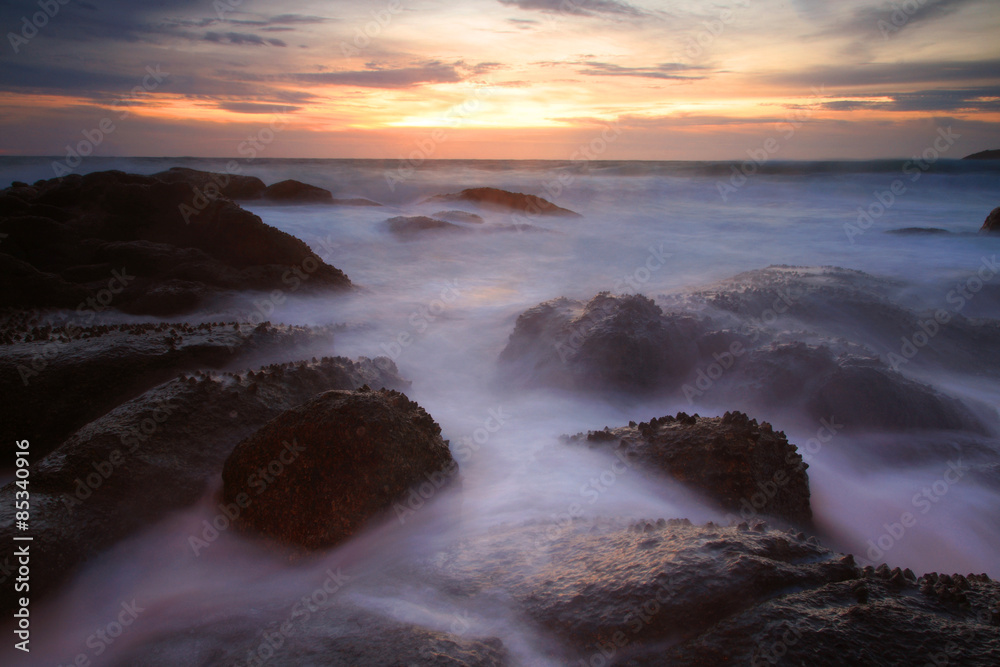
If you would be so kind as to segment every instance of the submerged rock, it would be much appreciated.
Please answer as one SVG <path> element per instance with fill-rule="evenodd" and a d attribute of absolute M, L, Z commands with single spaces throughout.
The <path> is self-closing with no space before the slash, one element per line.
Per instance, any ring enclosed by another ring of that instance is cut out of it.
<path fill-rule="evenodd" d="M 44 459 L 32 461 L 31 494 L 33 601 L 72 575 L 76 568 L 137 530 L 144 529 L 171 512 L 188 507 L 201 499 L 237 443 L 256 432 L 274 417 L 326 390 L 354 388 L 365 385 L 405 387 L 389 358 L 369 359 L 324 358 L 318 361 L 268 366 L 258 371 L 239 374 L 196 373 L 171 380 L 114 409 L 80 429 Z M 8 579 L 13 571 L 14 498 L 17 488 L 13 482 L 0 489 L 0 570 Z M 0 605 L 4 611 L 15 607 L 14 587 L 3 584 Z"/>
<path fill-rule="evenodd" d="M 435 218 L 452 222 L 479 224 L 483 223 L 484 219 L 480 216 L 476 214 L 460 210 L 449 210 L 436 212 L 432 215 Z"/>
<path fill-rule="evenodd" d="M 267 186 L 261 194 L 264 199 L 286 203 L 322 203 L 333 204 L 332 193 L 328 190 L 294 180 L 289 179 Z"/>
<path fill-rule="evenodd" d="M 312 549 L 335 545 L 354 534 L 367 522 L 399 500 L 416 484 L 445 480 L 457 471 L 457 466 L 437 424 L 422 408 L 397 391 L 371 391 L 366 387 L 356 391 L 330 391 L 285 412 L 236 447 L 227 460 L 223 472 L 225 502 L 236 503 L 241 496 L 254 499 L 240 516 L 237 524 L 267 536 Z M 269 483 L 263 485 L 258 472 L 276 464 L 283 470 Z"/>
<path fill-rule="evenodd" d="M 789 444 L 783 432 L 775 432 L 769 423 L 759 424 L 741 412 L 727 413 L 723 417 L 707 418 L 680 413 L 629 426 L 590 432 L 585 437 L 577 436 L 569 441 L 607 446 L 704 494 L 727 511 L 739 513 L 743 519 L 752 519 L 761 513 L 801 525 L 809 524 L 812 517 L 806 464 L 794 445 Z"/>
<path fill-rule="evenodd" d="M 441 202 L 468 201 L 496 208 L 524 213 L 530 215 L 560 216 L 567 217 L 581 217 L 578 213 L 558 206 L 546 199 L 529 194 L 517 193 L 490 187 L 468 188 L 458 193 L 438 195 L 426 200 L 430 202 Z"/>
<path fill-rule="evenodd" d="M 679 385 L 697 362 L 697 339 L 704 330 L 694 317 L 665 315 L 653 301 L 641 295 L 614 296 L 608 293 L 601 293 L 586 303 L 562 298 L 543 303 L 520 315 L 500 359 L 502 370 L 508 379 L 522 385 L 539 384 L 580 389 L 611 390 L 638 393 Z"/>
<path fill-rule="evenodd" d="M 22 202 L 25 208 L 0 217 L 0 232 L 7 234 L 0 251 L 18 261 L 5 260 L 15 271 L 4 275 L 6 289 L 0 295 L 0 306 L 31 307 L 65 307 L 95 310 L 94 299 L 101 309 L 112 307 L 134 313 L 164 315 L 190 311 L 212 295 L 239 290 L 336 290 L 352 286 L 343 272 L 325 263 L 300 240 L 266 224 L 225 197 L 200 191 L 181 177 L 169 183 L 159 178 L 108 171 L 41 181 L 29 188 L 7 188 L 5 195 Z M 71 300 L 81 291 L 84 295 L 75 305 Z"/>
<path fill-rule="evenodd" d="M 432 231 L 467 232 L 467 228 L 448 222 L 424 216 L 396 216 L 385 221 L 391 233 L 403 236 L 411 236 L 423 232 Z"/>

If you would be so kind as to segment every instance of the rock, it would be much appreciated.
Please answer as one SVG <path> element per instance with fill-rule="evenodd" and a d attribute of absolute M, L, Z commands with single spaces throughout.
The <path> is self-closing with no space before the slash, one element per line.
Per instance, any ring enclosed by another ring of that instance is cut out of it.
<path fill-rule="evenodd" d="M 891 230 L 887 230 L 886 233 L 900 235 L 912 236 L 925 235 L 951 235 L 950 231 L 944 229 L 938 228 L 911 227 L 910 227 Z"/>
<path fill-rule="evenodd" d="M 961 159 L 968 160 L 991 160 L 1000 159 L 1000 149 L 994 149 L 990 150 L 985 150 L 966 156 Z"/>
<path fill-rule="evenodd" d="M 437 195 L 427 200 L 427 202 L 443 202 L 468 201 L 495 208 L 524 213 L 532 216 L 536 215 L 574 217 L 581 217 L 578 213 L 558 206 L 551 202 L 535 195 L 517 193 L 489 187 L 469 188 L 454 194 Z"/>
<path fill-rule="evenodd" d="M 265 190 L 265 184 L 257 177 L 235 174 L 210 172 L 181 167 L 172 167 L 171 169 L 153 174 L 153 177 L 168 183 L 185 183 L 211 197 L 217 193 L 234 200 L 249 200 L 258 199 Z"/>
<path fill-rule="evenodd" d="M 238 290 L 343 290 L 352 284 L 342 272 L 320 260 L 302 241 L 270 226 L 226 198 L 194 190 L 181 171 L 174 182 L 112 171 L 40 181 L 30 188 L 9 188 L 4 195 L 26 202 L 27 209 L 0 218 L 0 232 L 8 235 L 0 252 L 12 256 L 29 267 L 3 259 L 14 269 L 3 277 L 9 288 L 0 293 L 0 306 L 87 308 L 86 299 L 100 296 L 102 307 L 113 307 L 139 314 L 167 315 L 190 310 L 210 297 Z M 74 305 L 68 295 L 84 294 Z"/>
<path fill-rule="evenodd" d="M 364 198 L 335 198 L 331 201 L 334 205 L 349 206 L 372 207 L 381 207 L 383 204 Z"/>
<path fill-rule="evenodd" d="M 685 520 L 642 521 L 627 526 L 616 520 L 578 520 L 556 524 L 549 522 L 495 527 L 463 541 L 428 564 L 428 578 L 454 595 L 474 596 L 487 593 L 513 603 L 516 614 L 537 622 L 563 640 L 568 655 L 565 664 L 589 663 L 595 655 L 614 665 L 750 665 L 771 654 L 775 642 L 784 637 L 791 664 L 830 665 L 851 664 L 884 664 L 871 654 L 888 657 L 885 664 L 921 664 L 953 641 L 961 645 L 963 664 L 988 664 L 1000 646 L 1000 628 L 981 620 L 996 603 L 1000 585 L 984 579 L 969 580 L 968 606 L 961 606 L 943 597 L 920 594 L 919 585 L 904 577 L 897 583 L 865 577 L 852 558 L 821 547 L 812 538 L 773 530 L 743 531 L 739 527 L 693 526 Z M 858 587 L 865 586 L 868 602 L 859 602 Z"/>
<path fill-rule="evenodd" d="M 411 236 L 422 232 L 431 231 L 466 232 L 467 229 L 458 225 L 424 216 L 398 216 L 387 220 L 386 223 L 391 232 L 403 236 Z"/>
<path fill-rule="evenodd" d="M 458 468 L 436 422 L 421 408 L 397 391 L 373 391 L 363 388 L 358 391 L 330 391 L 285 412 L 238 445 L 227 460 L 223 472 L 225 502 L 238 502 L 241 493 L 253 497 L 253 502 L 240 516 L 237 523 L 243 528 L 312 550 L 337 544 L 360 530 L 370 519 L 387 510 L 415 485 L 426 483 L 443 484 Z M 276 460 L 288 463 L 283 473 L 261 491 L 255 488 L 258 470 Z"/>
<path fill-rule="evenodd" d="M 680 412 L 676 417 L 667 416 L 644 423 L 588 433 L 585 438 L 578 436 L 570 441 L 615 448 L 618 453 L 660 472 L 706 495 L 726 511 L 739 513 L 743 520 L 753 519 L 759 514 L 772 516 L 800 525 L 810 524 L 812 516 L 806 464 L 794 445 L 789 444 L 783 432 L 775 432 L 769 423 L 760 424 L 739 412 L 727 413 L 721 418 L 692 417 Z"/>
<path fill-rule="evenodd" d="M 1000 207 L 997 207 L 990 213 L 982 225 L 981 232 L 988 232 L 993 233 L 1000 232 Z"/>
<path fill-rule="evenodd" d="M 268 366 L 258 371 L 239 374 L 198 374 L 182 376 L 160 385 L 119 406 L 85 426 L 41 460 L 32 460 L 31 494 L 33 602 L 66 580 L 79 566 L 136 531 L 147 528 L 171 512 L 186 508 L 202 498 L 236 445 L 283 412 L 327 390 L 356 388 L 365 385 L 404 387 L 391 360 L 383 357 L 373 361 L 366 359 L 325 358 L 318 361 Z M 14 496 L 17 488 L 12 481 L 0 490 L 0 564 L 1 580 L 13 571 Z M 14 609 L 16 597 L 13 587 L 0 580 L 0 604 L 5 612 Z"/>
<path fill-rule="evenodd" d="M 286 203 L 333 203 L 333 198 L 330 191 L 294 180 L 289 179 L 268 186 L 262 193 L 264 199 Z"/>
<path fill-rule="evenodd" d="M 451 222 L 463 223 L 480 224 L 484 222 L 483 218 L 476 214 L 459 210 L 439 211 L 433 214 L 434 218 Z"/>
<path fill-rule="evenodd" d="M 333 329 L 227 323 L 194 325 L 180 324 L 126 324 L 91 326 L 41 326 L 7 322 L 7 336 L 0 340 L 0 384 L 9 416 L 0 423 L 0 451 L 13 456 L 13 443 L 30 433 L 33 455 L 41 457 L 59 446 L 73 432 L 117 406 L 182 373 L 252 362 L 264 355 L 310 357 L 328 349 L 333 338 Z"/>
<path fill-rule="evenodd" d="M 267 620 L 247 611 L 224 619 L 208 618 L 185 631 L 156 638 L 132 649 L 115 663 L 141 667 L 181 667 L 240 664 L 247 664 L 247 656 L 269 655 L 266 664 L 270 667 L 298 667 L 306 664 L 318 667 L 352 667 L 358 665 L 377 667 L 396 667 L 402 665 L 500 667 L 510 664 L 501 640 L 493 638 L 473 638 L 427 629 L 411 623 L 406 623 L 357 607 L 341 603 L 295 618 L 291 633 L 281 638 L 279 650 L 263 651 L 261 627 L 273 627 L 275 631 L 289 618 L 287 609 L 281 610 L 283 614 L 270 614 Z"/>
<path fill-rule="evenodd" d="M 703 330 L 694 317 L 665 315 L 653 301 L 641 295 L 615 296 L 605 292 L 584 303 L 563 298 L 541 304 L 520 315 L 507 345 L 500 356 L 501 367 L 507 379 L 521 386 L 542 385 L 601 391 L 613 390 L 636 394 L 678 385 L 693 368 L 697 358 L 697 339 Z"/>

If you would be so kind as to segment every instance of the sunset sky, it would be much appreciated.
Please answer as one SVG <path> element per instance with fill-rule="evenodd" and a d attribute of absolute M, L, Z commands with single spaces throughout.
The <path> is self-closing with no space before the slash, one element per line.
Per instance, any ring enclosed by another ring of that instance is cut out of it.
<path fill-rule="evenodd" d="M 1000 3 L 996 0 L 899 0 L 896 4 L 850 0 L 737 0 L 714 2 L 587 0 L 377 0 L 372 2 L 219 0 L 0 0 L 0 24 L 5 36 L 0 55 L 0 155 L 63 155 L 86 136 L 102 139 L 94 154 L 125 156 L 238 156 L 247 138 L 279 130 L 258 152 L 265 157 L 401 158 L 421 146 L 435 158 L 566 158 L 614 125 L 617 129 L 603 159 L 738 159 L 773 137 L 783 159 L 909 157 L 932 145 L 939 128 L 952 126 L 966 152 L 1000 147 Z"/>

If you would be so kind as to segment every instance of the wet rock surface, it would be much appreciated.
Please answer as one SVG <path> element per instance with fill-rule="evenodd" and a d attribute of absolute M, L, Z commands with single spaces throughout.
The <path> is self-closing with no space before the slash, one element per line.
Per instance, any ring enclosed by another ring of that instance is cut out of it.
<path fill-rule="evenodd" d="M 270 226 L 226 197 L 207 195 L 189 183 L 183 175 L 174 183 L 155 178 L 108 171 L 41 181 L 30 187 L 9 187 L 2 195 L 10 204 L 0 220 L 0 232 L 7 234 L 0 252 L 11 257 L 3 260 L 12 270 L 3 277 L 6 288 L 0 297 L 0 306 L 90 308 L 114 307 L 132 313 L 163 315 L 191 311 L 211 296 L 233 291 L 289 289 L 295 268 L 306 275 L 296 286 L 306 290 L 336 290 L 351 287 L 347 276 L 315 255 L 302 241 Z"/>
<path fill-rule="evenodd" d="M 405 387 L 389 358 L 351 360 L 340 357 L 278 365 L 238 374 L 195 373 L 166 382 L 121 405 L 78 430 L 57 449 L 32 465 L 32 590 L 36 597 L 69 577 L 78 566 L 135 531 L 149 526 L 170 512 L 190 506 L 203 496 L 237 443 L 251 435 L 276 416 L 322 392 L 335 389 L 353 389 L 364 385 Z M 0 568 L 9 574 L 13 549 L 15 484 L 11 483 L 0 489 Z M 2 608 L 13 609 L 15 596 L 12 586 L 3 585 Z"/>
<path fill-rule="evenodd" d="M 535 215 L 571 217 L 581 217 L 578 213 L 558 206 L 543 198 L 530 194 L 518 193 L 490 187 L 468 188 L 458 193 L 438 195 L 426 200 L 430 202 L 446 202 L 465 201 L 472 202 L 489 207 Z"/>
<path fill-rule="evenodd" d="M 706 495 L 725 510 L 753 519 L 759 514 L 773 516 L 795 524 L 808 525 L 812 517 L 806 464 L 794 445 L 789 444 L 783 432 L 773 430 L 769 423 L 759 424 L 742 413 L 735 412 L 719 417 L 698 417 L 681 413 L 623 427 L 590 432 L 569 438 L 569 442 L 609 448 L 649 468 L 654 469 Z"/>
<path fill-rule="evenodd" d="M 742 275 L 703 290 L 661 298 L 664 307 L 641 295 L 616 296 L 603 292 L 586 303 L 561 297 L 541 304 L 522 313 L 498 361 L 502 380 L 513 387 L 549 386 L 614 395 L 643 396 L 655 395 L 707 405 L 719 410 L 747 410 L 774 419 L 806 414 L 812 423 L 840 416 L 847 430 L 965 430 L 986 433 L 978 414 L 958 401 L 904 375 L 909 368 L 932 369 L 945 365 L 950 371 L 993 374 L 1000 365 L 1000 325 L 994 321 L 973 320 L 956 313 L 944 324 L 923 320 L 916 312 L 889 299 L 891 282 L 848 270 L 776 267 Z M 845 327 L 843 321 L 870 323 L 864 331 Z M 926 345 L 926 331 L 934 332 L 934 349 Z M 990 408 L 984 404 L 975 408 L 986 415 Z"/>
<path fill-rule="evenodd" d="M 446 552 L 438 561 L 442 586 L 459 596 L 503 592 L 524 615 L 560 636 L 577 661 L 600 657 L 609 665 L 660 665 L 757 664 L 775 654 L 775 642 L 784 641 L 787 652 L 810 664 L 832 665 L 849 664 L 893 664 L 921 664 L 961 635 L 962 664 L 989 664 L 1000 648 L 1000 585 L 983 577 L 961 577 L 963 600 L 937 594 L 930 583 L 937 575 L 921 578 L 882 566 L 877 570 L 858 568 L 852 557 L 833 553 L 802 533 L 774 531 L 761 526 L 693 526 L 685 520 L 654 520 L 624 525 L 618 520 L 578 520 L 563 526 L 545 523 L 497 527 Z"/>
<path fill-rule="evenodd" d="M 271 354 L 294 358 L 308 358 L 331 345 L 334 329 L 228 323 L 199 324 L 167 323 L 122 324 L 82 326 L 39 324 L 37 318 L 9 318 L 0 337 L 0 390 L 4 394 L 8 417 L 0 425 L 3 443 L 0 449 L 12 456 L 17 434 L 32 434 L 33 454 L 41 457 L 56 448 L 74 431 L 126 401 L 183 372 L 238 365 L 253 366 L 257 358 Z"/>
<path fill-rule="evenodd" d="M 329 391 L 285 412 L 235 447 L 223 469 L 224 497 L 227 502 L 237 502 L 242 494 L 255 500 L 240 516 L 237 524 L 246 529 L 309 549 L 331 546 L 348 538 L 374 517 L 387 510 L 416 484 L 451 476 L 458 468 L 432 417 L 403 394 L 395 391 L 373 391 L 365 387 L 357 391 Z M 283 472 L 261 490 L 259 470 L 265 470 L 276 461 L 282 462 Z"/>
<path fill-rule="evenodd" d="M 184 666 L 207 667 L 222 664 L 248 664 L 249 658 L 267 655 L 266 665 L 294 667 L 307 664 L 322 667 L 425 665 L 433 667 L 498 667 L 511 664 L 501 641 L 494 638 L 465 637 L 420 627 L 347 605 L 338 605 L 313 613 L 299 608 L 297 616 L 276 617 L 274 634 L 281 637 L 280 649 L 268 651 L 269 645 L 260 638 L 261 618 L 247 617 L 200 625 L 181 634 L 145 644 L 124 658 L 120 663 L 138 667 Z M 286 636 L 276 634 L 282 620 L 292 624 L 293 631 Z"/>

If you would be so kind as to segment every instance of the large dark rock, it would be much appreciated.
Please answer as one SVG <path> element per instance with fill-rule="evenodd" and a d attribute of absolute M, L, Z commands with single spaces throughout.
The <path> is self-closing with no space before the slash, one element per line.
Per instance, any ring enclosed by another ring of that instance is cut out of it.
<path fill-rule="evenodd" d="M 217 194 L 236 200 L 249 200 L 258 199 L 265 190 L 265 184 L 257 177 L 235 174 L 210 172 L 181 167 L 173 167 L 169 170 L 153 174 L 153 177 L 169 183 L 184 183 L 210 197 Z"/>
<path fill-rule="evenodd" d="M 653 301 L 641 295 L 614 296 L 608 293 L 601 293 L 586 303 L 562 298 L 540 304 L 519 316 L 507 345 L 500 355 L 501 366 L 507 378 L 521 385 L 539 384 L 589 390 L 613 390 L 636 394 L 680 384 L 697 362 L 697 339 L 704 330 L 694 317 L 665 315 Z"/>
<path fill-rule="evenodd" d="M 962 634 L 960 653 L 971 664 L 986 664 L 1000 647 L 999 585 L 985 577 L 949 577 L 943 587 L 935 575 L 919 580 L 908 571 L 859 569 L 851 557 L 833 553 L 802 533 L 772 531 L 762 527 L 693 526 L 685 520 L 642 521 L 625 527 L 620 521 L 580 519 L 572 522 L 501 526 L 470 538 L 434 559 L 434 580 L 454 595 L 492 594 L 512 601 L 518 614 L 542 625 L 564 640 L 570 663 L 628 665 L 754 665 L 792 625 L 810 639 L 787 649 L 801 659 L 789 664 L 921 664 Z M 893 658 L 885 663 L 870 659 L 873 652 Z"/>
<path fill-rule="evenodd" d="M 238 445 L 227 460 L 223 473 L 225 501 L 236 502 L 243 493 L 253 500 L 237 520 L 241 526 L 280 540 L 313 549 L 334 545 L 356 533 L 364 524 L 402 498 L 414 485 L 456 473 L 457 466 L 432 417 L 402 394 L 394 391 L 372 391 L 365 388 L 355 392 L 333 390 L 287 411 Z M 261 489 L 259 471 L 272 465 L 278 460 L 284 470 Z"/>
<path fill-rule="evenodd" d="M 0 217 L 0 232 L 7 234 L 0 252 L 20 261 L 4 260 L 12 270 L 3 276 L 7 288 L 0 293 L 0 306 L 74 307 L 94 309 L 91 297 L 99 302 L 100 308 L 113 307 L 136 313 L 166 315 L 190 310 L 211 296 L 235 290 L 280 290 L 284 292 L 345 289 L 351 285 L 344 273 L 322 261 L 300 240 L 266 224 L 228 199 L 195 191 L 186 180 L 169 183 L 157 178 L 108 171 L 41 181 L 30 187 L 11 187 L 4 194 L 25 204 L 25 208 Z M 85 296 L 72 305 L 72 297 L 82 292 Z"/>
<path fill-rule="evenodd" d="M 7 417 L 0 422 L 0 452 L 13 456 L 14 441 L 30 436 L 33 455 L 41 457 L 59 446 L 74 431 L 118 406 L 182 372 L 222 368 L 240 363 L 248 368 L 268 354 L 270 361 L 313 357 L 329 347 L 334 333 L 331 329 L 245 324 L 124 324 L 77 327 L 38 325 L 9 318 L 0 337 L 0 390 L 3 394 Z"/>
<path fill-rule="evenodd" d="M 42 460 L 33 459 L 31 481 L 32 587 L 33 601 L 72 575 L 76 568 L 132 533 L 198 501 L 220 473 L 235 445 L 284 411 L 326 391 L 370 385 L 404 387 L 407 383 L 399 378 L 392 360 L 325 358 L 318 361 L 269 366 L 258 371 L 238 374 L 188 374 L 160 385 L 84 426 Z M 5 611 L 13 609 L 16 596 L 9 580 L 16 569 L 13 551 L 15 485 L 12 481 L 0 491 L 0 606 Z"/>
<path fill-rule="evenodd" d="M 328 190 L 294 180 L 289 179 L 268 186 L 261 194 L 264 199 L 286 203 L 310 203 L 333 204 L 332 193 Z"/>
<path fill-rule="evenodd" d="M 1000 160 L 1000 149 L 988 149 L 966 156 L 961 159 L 970 160 Z"/>
<path fill-rule="evenodd" d="M 681 413 L 623 427 L 598 431 L 570 438 L 571 442 L 585 442 L 595 446 L 603 444 L 706 495 L 726 511 L 738 513 L 747 520 L 763 514 L 806 526 L 812 519 L 806 464 L 794 445 L 789 444 L 783 432 L 775 432 L 767 422 L 760 424 L 739 412 L 727 413 L 722 417 L 710 418 L 691 416 Z"/>
<path fill-rule="evenodd" d="M 1000 207 L 997 207 L 990 213 L 984 222 L 981 231 L 984 232 L 1000 232 Z"/>
<path fill-rule="evenodd" d="M 406 237 L 429 231 L 466 232 L 466 228 L 445 221 L 423 216 L 397 216 L 386 221 L 389 231 L 395 234 Z"/>
<path fill-rule="evenodd" d="M 558 206 L 543 198 L 529 194 L 517 193 L 490 187 L 479 187 L 464 190 L 458 193 L 438 195 L 426 200 L 430 202 L 443 202 L 468 201 L 489 207 L 518 212 L 533 216 L 538 215 L 572 217 L 581 217 L 578 213 Z"/>

